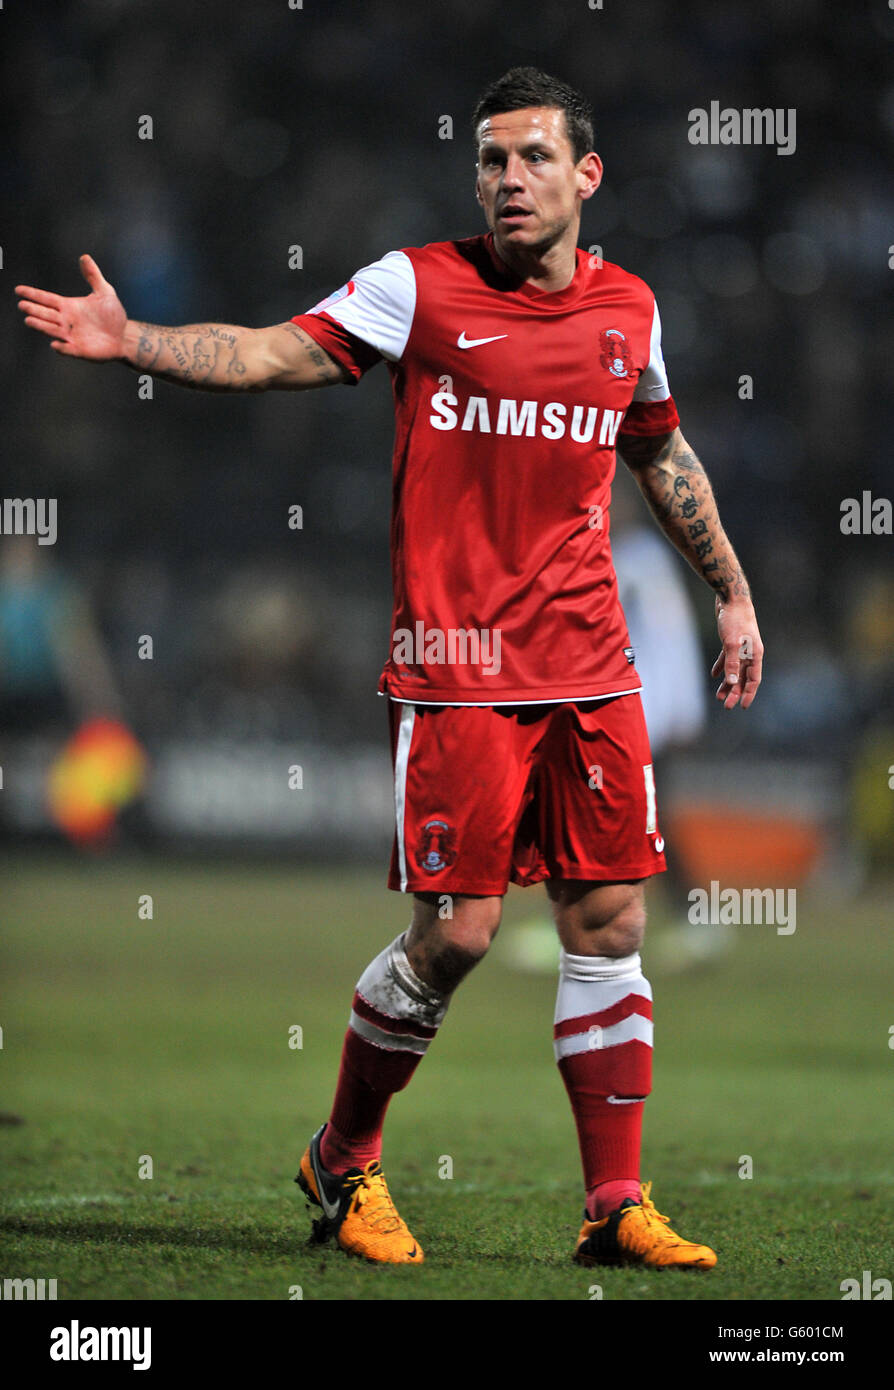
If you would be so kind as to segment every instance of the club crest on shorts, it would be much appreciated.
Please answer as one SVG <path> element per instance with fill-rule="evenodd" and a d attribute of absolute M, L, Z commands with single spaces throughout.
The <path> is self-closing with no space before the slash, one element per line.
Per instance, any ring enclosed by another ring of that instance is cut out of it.
<path fill-rule="evenodd" d="M 457 857 L 455 844 L 456 832 L 447 822 L 439 819 L 430 819 L 422 828 L 415 858 L 418 865 L 426 872 L 435 873 L 454 863 Z"/>
<path fill-rule="evenodd" d="M 599 362 L 615 377 L 622 378 L 629 376 L 632 365 L 630 354 L 625 335 L 616 329 L 607 329 L 600 332 L 600 342 L 602 349 Z"/>

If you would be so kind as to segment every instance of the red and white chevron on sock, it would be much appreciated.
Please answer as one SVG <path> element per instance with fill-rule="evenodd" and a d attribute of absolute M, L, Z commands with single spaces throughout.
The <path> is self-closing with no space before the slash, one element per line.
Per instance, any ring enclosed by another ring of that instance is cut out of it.
<path fill-rule="evenodd" d="M 418 978 L 407 959 L 402 934 L 371 962 L 356 985 L 332 1112 L 321 1141 L 321 1160 L 328 1170 L 338 1173 L 380 1157 L 384 1117 L 392 1095 L 406 1086 L 445 1017 L 448 1000 Z"/>
<path fill-rule="evenodd" d="M 616 1180 L 638 1181 L 643 1104 L 650 1091 L 653 1031 L 651 987 L 642 974 L 639 953 L 621 958 L 577 956 L 561 951 L 560 974 L 554 1029 L 554 1052 L 574 1111 L 586 1187 L 590 1192 L 600 1184 Z"/>

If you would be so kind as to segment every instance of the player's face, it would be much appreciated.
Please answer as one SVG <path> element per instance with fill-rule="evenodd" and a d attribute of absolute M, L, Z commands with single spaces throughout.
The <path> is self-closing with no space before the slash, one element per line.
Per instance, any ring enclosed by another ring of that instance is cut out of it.
<path fill-rule="evenodd" d="M 568 234 L 576 241 L 582 200 L 591 197 L 601 180 L 602 166 L 597 154 L 591 152 L 577 163 L 566 131 L 565 114 L 561 109 L 534 107 L 490 116 L 479 125 L 479 153 L 476 192 L 498 247 L 544 251 Z"/>

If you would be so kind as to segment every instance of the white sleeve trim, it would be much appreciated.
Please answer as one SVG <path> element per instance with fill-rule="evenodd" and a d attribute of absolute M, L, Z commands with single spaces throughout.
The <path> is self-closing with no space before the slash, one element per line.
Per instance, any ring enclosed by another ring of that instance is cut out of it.
<path fill-rule="evenodd" d="M 348 283 L 306 312 L 312 314 L 324 312 L 351 333 L 370 345 L 389 361 L 398 361 L 404 352 L 410 334 L 416 306 L 416 281 L 412 263 L 404 252 L 394 250 L 375 262 L 358 270 Z"/>
<path fill-rule="evenodd" d="M 637 402 L 663 402 L 671 396 L 661 348 L 661 323 L 656 301 L 654 309 L 650 347 L 650 359 L 647 367 L 640 377 L 634 392 L 633 400 Z"/>

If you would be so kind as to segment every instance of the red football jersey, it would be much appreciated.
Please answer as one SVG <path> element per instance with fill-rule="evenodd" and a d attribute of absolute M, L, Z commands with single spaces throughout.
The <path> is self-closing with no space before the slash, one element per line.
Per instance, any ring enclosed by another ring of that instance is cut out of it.
<path fill-rule="evenodd" d="M 560 292 L 546 293 L 521 280 L 502 263 L 489 235 L 391 252 L 306 313 L 293 319 L 357 380 L 382 357 L 392 376 L 396 423 L 393 463 L 392 566 L 394 591 L 392 646 L 378 689 L 401 701 L 444 704 L 510 704 L 589 699 L 641 688 L 618 595 L 609 540 L 610 497 L 617 433 L 664 434 L 679 424 L 661 356 L 659 317 L 653 293 L 643 281 L 610 262 L 595 262 L 579 247 L 573 282 Z"/>

